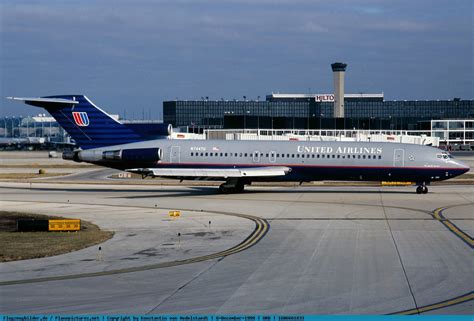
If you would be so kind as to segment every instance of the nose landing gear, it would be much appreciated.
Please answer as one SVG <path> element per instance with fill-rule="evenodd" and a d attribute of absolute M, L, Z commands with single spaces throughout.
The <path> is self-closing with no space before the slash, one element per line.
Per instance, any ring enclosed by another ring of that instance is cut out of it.
<path fill-rule="evenodd" d="M 428 192 L 428 187 L 426 185 L 422 184 L 417 187 L 416 192 L 418 194 L 427 194 Z"/>

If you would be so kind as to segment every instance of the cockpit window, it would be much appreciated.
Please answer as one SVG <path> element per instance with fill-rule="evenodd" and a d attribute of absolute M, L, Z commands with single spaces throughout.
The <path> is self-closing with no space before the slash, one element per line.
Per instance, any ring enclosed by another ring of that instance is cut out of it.
<path fill-rule="evenodd" d="M 446 160 L 454 157 L 451 157 L 453 156 L 447 153 L 440 153 L 442 154 L 437 154 L 436 157 L 440 159 L 444 159 Z"/>

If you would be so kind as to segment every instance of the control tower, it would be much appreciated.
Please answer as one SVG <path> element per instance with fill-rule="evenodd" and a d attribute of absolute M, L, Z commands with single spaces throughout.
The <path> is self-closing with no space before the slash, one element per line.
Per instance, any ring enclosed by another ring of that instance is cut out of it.
<path fill-rule="evenodd" d="M 344 77 L 347 64 L 340 62 L 336 62 L 331 65 L 334 76 L 334 117 L 344 117 Z"/>

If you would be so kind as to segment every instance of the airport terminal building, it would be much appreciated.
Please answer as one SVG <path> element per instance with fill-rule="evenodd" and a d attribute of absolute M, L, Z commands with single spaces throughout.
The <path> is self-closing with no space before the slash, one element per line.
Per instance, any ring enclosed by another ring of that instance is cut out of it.
<path fill-rule="evenodd" d="M 267 95 L 265 101 L 244 99 L 239 101 L 220 100 L 214 101 L 203 98 L 199 101 L 176 100 L 163 102 L 163 115 L 165 123 L 170 123 L 175 127 L 186 127 L 192 131 L 201 131 L 205 129 L 346 129 L 377 130 L 428 130 L 432 120 L 447 119 L 460 119 L 469 120 L 474 118 L 474 100 L 463 100 L 457 97 L 450 100 L 417 100 L 385 101 L 383 93 L 369 94 L 364 93 L 356 94 L 346 94 L 344 90 L 344 78 L 347 64 L 340 62 L 336 62 L 330 65 L 333 73 L 334 93 L 330 94 L 284 94 L 279 93 Z"/>
<path fill-rule="evenodd" d="M 188 127 L 191 131 L 211 128 L 234 129 L 242 128 L 247 129 L 263 128 L 268 129 L 358 129 L 373 130 L 380 129 L 403 130 L 425 130 L 429 128 L 431 120 L 446 119 L 474 119 L 474 100 L 464 100 L 457 98 L 447 100 L 385 101 L 383 94 L 344 94 L 344 117 L 334 117 L 334 94 L 272 94 L 267 96 L 265 101 L 252 101 L 248 100 L 232 101 L 224 100 L 214 101 L 206 99 L 195 101 L 177 100 L 163 102 L 164 123 L 170 123 L 175 127 Z"/>

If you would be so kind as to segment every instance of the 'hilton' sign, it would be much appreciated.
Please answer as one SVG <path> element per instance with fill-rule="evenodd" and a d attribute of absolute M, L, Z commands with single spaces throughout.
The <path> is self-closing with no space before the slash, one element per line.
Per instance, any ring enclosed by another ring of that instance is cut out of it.
<path fill-rule="evenodd" d="M 335 98 L 334 94 L 324 94 L 320 95 L 317 95 L 314 97 L 316 102 L 334 102 L 335 100 Z"/>

